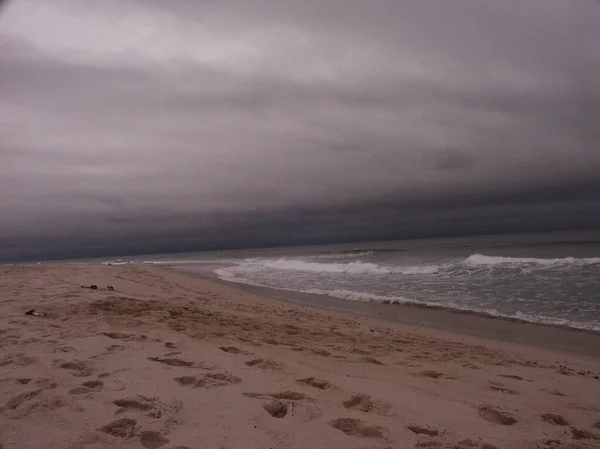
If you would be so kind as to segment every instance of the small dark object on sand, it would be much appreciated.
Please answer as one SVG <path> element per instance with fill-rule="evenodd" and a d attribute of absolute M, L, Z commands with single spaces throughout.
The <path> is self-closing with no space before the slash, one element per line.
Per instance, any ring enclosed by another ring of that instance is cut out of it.
<path fill-rule="evenodd" d="M 111 285 L 107 285 L 106 289 L 109 290 L 114 290 L 114 287 Z"/>
<path fill-rule="evenodd" d="M 47 316 L 42 312 L 38 312 L 34 310 L 36 309 L 32 309 L 25 312 L 25 315 L 41 317 Z"/>
<path fill-rule="evenodd" d="M 97 288 L 99 287 L 95 284 L 92 284 L 88 286 L 83 286 L 82 284 L 81 288 L 87 288 L 95 290 L 99 289 Z"/>

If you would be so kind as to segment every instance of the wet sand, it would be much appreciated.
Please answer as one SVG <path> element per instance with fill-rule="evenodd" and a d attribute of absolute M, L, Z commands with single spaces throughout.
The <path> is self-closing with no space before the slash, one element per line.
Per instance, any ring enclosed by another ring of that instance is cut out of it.
<path fill-rule="evenodd" d="M 345 300 L 323 295 L 310 294 L 220 281 L 253 293 L 308 306 L 373 317 L 418 326 L 426 327 L 511 343 L 530 345 L 587 355 L 600 358 L 600 332 L 570 328 L 565 326 L 545 325 L 498 317 L 492 317 L 468 311 L 458 311 L 449 309 L 399 304 L 386 304 Z"/>
<path fill-rule="evenodd" d="M 502 324 L 485 339 L 475 325 L 453 321 L 446 329 L 461 327 L 462 333 L 445 330 L 425 314 L 448 312 L 416 309 L 409 319 L 404 308 L 394 306 L 403 316 L 403 322 L 285 302 L 210 280 L 157 267 L 133 265 L 51 264 L 38 266 L 0 266 L 0 445 L 3 449 L 44 448 L 96 449 L 103 448 L 188 449 L 203 448 L 449 448 L 453 449 L 554 448 L 587 449 L 600 447 L 600 358 L 591 356 L 598 335 L 576 331 L 569 352 L 550 348 L 554 344 L 538 345 L 516 343 L 516 334 L 546 332 L 543 338 L 566 338 L 565 329 L 526 330 L 522 323 L 483 319 Z M 458 319 L 481 318 L 456 313 Z M 96 283 L 98 290 L 80 287 Z"/>

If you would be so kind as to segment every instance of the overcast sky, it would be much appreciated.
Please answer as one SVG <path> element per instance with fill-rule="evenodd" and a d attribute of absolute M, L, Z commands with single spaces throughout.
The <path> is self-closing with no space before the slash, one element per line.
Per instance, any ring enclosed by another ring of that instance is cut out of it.
<path fill-rule="evenodd" d="M 0 10 L 0 259 L 82 256 L 188 250 L 225 246 L 252 246 L 510 231 L 600 228 L 600 2 L 593 0 L 278 0 L 117 0 L 14 0 Z"/>

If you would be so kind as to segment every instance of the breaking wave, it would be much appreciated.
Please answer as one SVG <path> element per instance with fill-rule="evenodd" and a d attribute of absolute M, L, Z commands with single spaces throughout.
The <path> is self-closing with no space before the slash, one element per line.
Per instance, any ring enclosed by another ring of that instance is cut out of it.
<path fill-rule="evenodd" d="M 358 261 L 346 263 L 323 263 L 281 258 L 269 261 L 259 261 L 252 263 L 254 268 L 271 269 L 289 271 L 318 272 L 327 273 L 366 274 L 388 274 L 392 271 L 389 269 L 377 264 L 371 263 L 367 263 Z"/>
<path fill-rule="evenodd" d="M 429 274 L 437 272 L 440 267 L 435 265 L 411 266 L 403 267 L 393 266 L 357 261 L 345 263 L 334 263 L 314 262 L 295 259 L 289 259 L 282 258 L 271 260 L 259 260 L 253 259 L 247 260 L 237 267 L 242 269 L 257 270 L 262 270 L 266 269 L 282 271 L 292 271 L 318 273 L 325 273 L 365 275 L 385 275 L 394 273 L 407 274 Z"/>
<path fill-rule="evenodd" d="M 307 293 L 325 295 L 348 300 L 366 302 L 375 302 L 393 304 L 409 304 L 415 302 L 403 297 L 379 295 L 342 289 L 326 290 L 312 289 L 305 292 Z"/>
<path fill-rule="evenodd" d="M 429 264 L 421 265 L 403 266 L 365 262 L 358 260 L 351 262 L 320 262 L 297 259 L 280 258 L 276 259 L 247 259 L 238 263 L 234 270 L 238 272 L 277 271 L 289 271 L 311 273 L 361 275 L 371 275 L 375 276 L 390 275 L 418 275 L 457 274 L 470 275 L 473 269 L 485 268 L 496 269 L 525 269 L 578 268 L 596 265 L 600 265 L 600 258 L 561 258 L 555 259 L 521 258 L 494 256 L 488 256 L 480 254 L 474 254 L 464 259 L 439 265 Z"/>
<path fill-rule="evenodd" d="M 468 266 L 497 266 L 499 265 L 516 268 L 523 266 L 557 267 L 564 266 L 575 266 L 579 267 L 584 266 L 600 264 L 600 258 L 577 258 L 571 257 L 550 259 L 532 258 L 524 258 L 493 256 L 488 256 L 480 254 L 475 254 L 468 257 L 464 262 Z"/>

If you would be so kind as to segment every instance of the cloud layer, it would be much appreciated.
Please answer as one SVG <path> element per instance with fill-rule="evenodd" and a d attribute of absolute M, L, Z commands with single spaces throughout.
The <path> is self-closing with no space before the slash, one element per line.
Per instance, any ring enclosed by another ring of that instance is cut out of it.
<path fill-rule="evenodd" d="M 600 226 L 600 28 L 600 3 L 589 0 L 536 0 L 376 1 L 343 0 L 294 2 L 248 1 L 105 1 L 98 5 L 80 0 L 20 0 L 6 4 L 0 17 L 0 134 L 0 258 L 57 257 L 196 249 L 224 246 L 306 243 L 321 241 L 527 230 L 594 228 Z"/>

